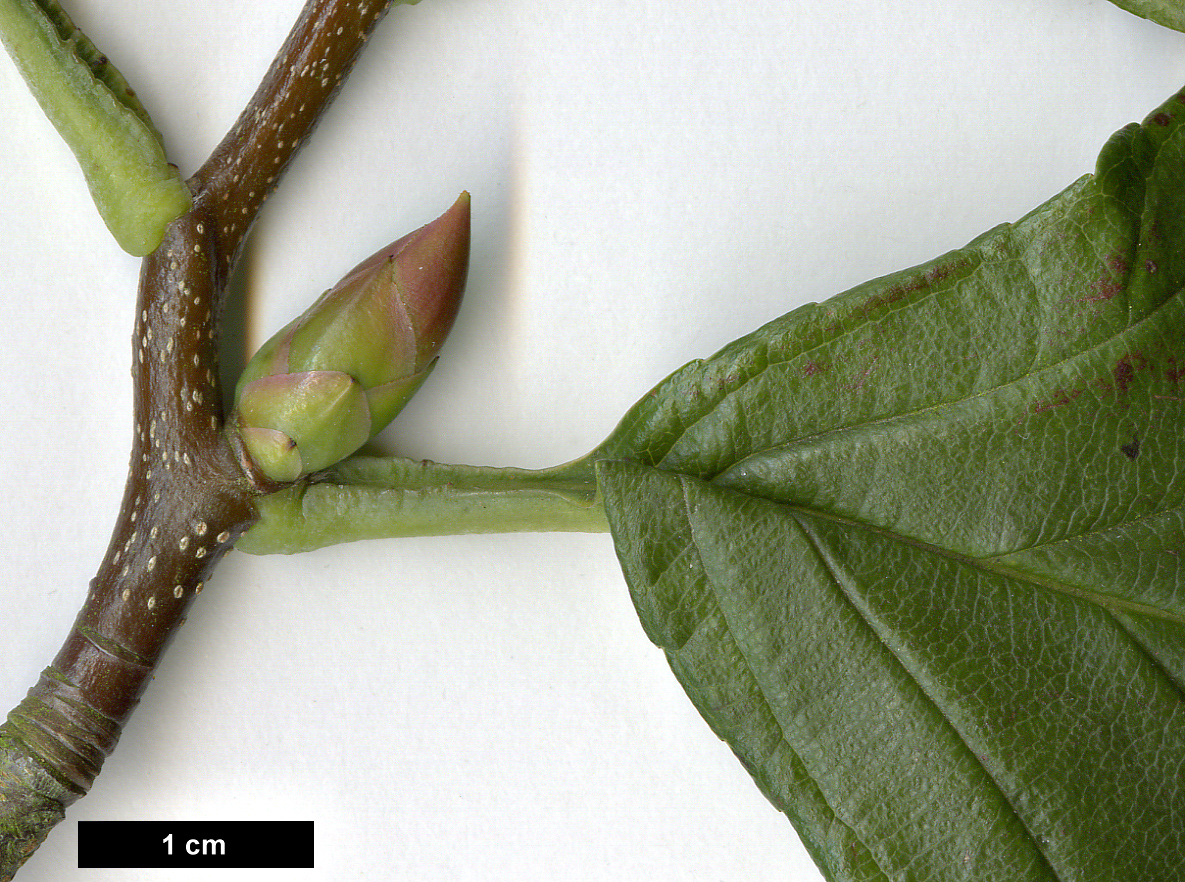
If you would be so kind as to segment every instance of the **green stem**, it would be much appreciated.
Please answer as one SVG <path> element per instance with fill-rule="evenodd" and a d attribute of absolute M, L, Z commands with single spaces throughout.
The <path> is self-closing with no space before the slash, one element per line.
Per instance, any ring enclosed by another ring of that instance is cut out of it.
<path fill-rule="evenodd" d="M 541 531 L 606 532 L 608 528 L 591 461 L 586 459 L 544 470 L 449 465 L 398 458 L 354 456 L 308 483 L 290 487 L 259 500 L 260 521 L 235 546 L 254 554 L 294 553 L 361 539 L 460 534 Z"/>

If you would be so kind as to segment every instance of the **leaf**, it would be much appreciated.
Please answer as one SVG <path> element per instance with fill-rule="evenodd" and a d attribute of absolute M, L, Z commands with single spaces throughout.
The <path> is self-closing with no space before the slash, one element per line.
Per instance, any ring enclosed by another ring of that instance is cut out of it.
<path fill-rule="evenodd" d="M 1185 31 L 1185 6 L 1178 0 L 1111 0 L 1118 6 L 1136 15 L 1150 20 L 1161 25 L 1180 31 Z"/>
<path fill-rule="evenodd" d="M 1185 804 L 1179 785 L 1185 751 L 1185 711 L 1180 646 L 1172 669 L 1141 629 L 1180 636 L 1182 620 L 1153 610 L 1117 607 L 1108 600 L 868 527 L 631 464 L 605 463 L 601 468 L 608 497 L 632 500 L 617 510 L 615 525 L 639 608 L 687 691 L 713 728 L 728 740 L 766 793 L 795 821 L 825 873 L 832 879 L 1176 879 L 1185 867 L 1182 834 Z M 667 522 L 662 542 L 655 542 L 647 521 L 661 515 Z"/>
<path fill-rule="evenodd" d="M 176 168 L 167 163 L 160 135 L 124 78 L 76 27 L 55 0 L 0 0 L 0 38 L 43 110 L 77 158 L 99 213 L 120 246 L 133 255 L 144 256 L 157 248 L 168 224 L 189 210 L 192 196 Z"/>
<path fill-rule="evenodd" d="M 829 879 L 1113 880 L 1159 882 L 1185 878 L 1185 454 L 1185 99 L 1184 92 L 1108 141 L 1095 171 L 1015 224 L 994 229 L 957 252 L 796 311 L 671 376 L 641 401 L 595 455 L 606 512 L 639 616 L 700 711 L 792 821 Z"/>

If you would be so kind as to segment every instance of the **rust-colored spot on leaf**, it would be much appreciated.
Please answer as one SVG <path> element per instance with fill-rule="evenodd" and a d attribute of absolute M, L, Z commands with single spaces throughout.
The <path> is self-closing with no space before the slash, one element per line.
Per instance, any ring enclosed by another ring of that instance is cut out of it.
<path fill-rule="evenodd" d="M 1185 365 L 1179 367 L 1175 358 L 1169 356 L 1168 361 L 1170 366 L 1165 372 L 1165 376 L 1168 381 L 1174 384 L 1179 384 L 1185 376 Z"/>
<path fill-rule="evenodd" d="M 828 369 L 828 365 L 812 360 L 803 365 L 802 371 L 803 375 L 809 377 L 824 372 Z"/>
<path fill-rule="evenodd" d="M 880 354 L 872 355 L 871 362 L 858 374 L 853 378 L 853 382 L 846 387 L 851 391 L 858 392 L 863 389 L 873 371 L 880 359 Z"/>
<path fill-rule="evenodd" d="M 1091 303 L 1095 302 L 1108 301 L 1112 299 L 1122 292 L 1122 285 L 1113 279 L 1105 277 L 1101 277 L 1092 284 L 1092 288 L 1095 293 L 1083 298 L 1083 302 Z"/>
<path fill-rule="evenodd" d="M 909 295 L 928 287 L 923 278 L 915 278 L 906 282 L 890 287 L 883 292 L 868 299 L 863 305 L 861 311 L 865 316 L 880 308 L 897 302 Z"/>
<path fill-rule="evenodd" d="M 867 317 L 872 311 L 895 303 L 912 294 L 927 290 L 944 281 L 951 276 L 964 270 L 972 264 L 968 257 L 934 265 L 923 273 L 888 288 L 867 300 L 858 310 L 862 316 Z"/>
<path fill-rule="evenodd" d="M 925 277 L 926 281 L 931 285 L 939 284 L 955 273 L 964 269 L 969 265 L 970 261 L 966 259 L 936 265 L 926 272 Z"/>
<path fill-rule="evenodd" d="M 1132 353 L 1119 358 L 1112 371 L 1115 388 L 1122 395 L 1126 395 L 1138 371 L 1149 367 L 1148 361 L 1141 353 Z"/>
<path fill-rule="evenodd" d="M 1166 112 L 1161 112 L 1152 117 L 1151 121 L 1158 126 L 1167 127 L 1172 121 L 1172 116 Z"/>
<path fill-rule="evenodd" d="M 1129 266 L 1124 255 L 1117 253 L 1111 253 L 1105 260 L 1108 270 L 1090 285 L 1094 293 L 1083 298 L 1080 302 L 1093 303 L 1111 300 L 1123 291 L 1123 280 L 1129 275 Z"/>
<path fill-rule="evenodd" d="M 1134 377 L 1135 371 L 1129 359 L 1126 356 L 1118 360 L 1113 370 L 1113 376 L 1117 387 L 1121 393 L 1126 393 L 1128 388 Z"/>
<path fill-rule="evenodd" d="M 1068 391 L 1061 389 L 1057 390 L 1049 401 L 1034 403 L 1032 410 L 1032 414 L 1038 414 L 1071 404 L 1076 399 L 1081 395 L 1084 390 L 1081 387 Z"/>

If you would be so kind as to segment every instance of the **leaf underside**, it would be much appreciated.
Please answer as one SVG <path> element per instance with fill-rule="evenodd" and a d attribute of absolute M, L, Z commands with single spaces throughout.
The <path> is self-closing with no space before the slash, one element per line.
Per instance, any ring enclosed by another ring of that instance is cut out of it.
<path fill-rule="evenodd" d="M 1055 880 L 1169 882 L 1185 878 L 1185 366 L 1185 92 L 1107 142 L 1095 171 L 1015 224 L 997 227 L 957 252 L 795 311 L 672 375 L 635 406 L 593 458 L 615 542 L 641 621 L 712 728 L 728 742 L 768 797 L 791 818 L 827 878 L 834 880 Z"/>

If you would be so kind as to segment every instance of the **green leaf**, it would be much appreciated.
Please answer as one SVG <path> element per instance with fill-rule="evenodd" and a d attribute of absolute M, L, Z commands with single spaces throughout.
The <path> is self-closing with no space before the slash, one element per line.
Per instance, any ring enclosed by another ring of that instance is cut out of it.
<path fill-rule="evenodd" d="M 76 27 L 55 0 L 0 0 L 0 38 L 43 110 L 77 158 L 100 215 L 122 248 L 140 257 L 158 247 L 167 225 L 190 209 L 192 196 L 176 168 L 167 162 L 160 135 L 124 78 Z"/>
<path fill-rule="evenodd" d="M 1118 6 L 1136 15 L 1150 20 L 1161 25 L 1180 31 L 1185 31 L 1185 6 L 1178 0 L 1111 0 Z"/>
<path fill-rule="evenodd" d="M 798 310 L 671 376 L 637 404 L 594 456 L 611 531 L 642 622 L 713 729 L 728 741 L 770 799 L 792 819 L 829 879 L 1100 880 L 1162 882 L 1185 878 L 1185 342 L 1185 92 L 1107 142 L 1095 171 L 1013 225 L 999 226 L 957 252 Z"/>
<path fill-rule="evenodd" d="M 702 714 L 731 745 L 769 797 L 793 819 L 830 879 L 1171 880 L 1185 872 L 1185 798 L 1180 785 L 1185 763 L 1185 654 L 1180 646 L 1183 617 L 1044 579 L 823 513 L 761 500 L 694 479 L 632 464 L 602 463 L 602 478 L 626 572 L 644 621 Z"/>

